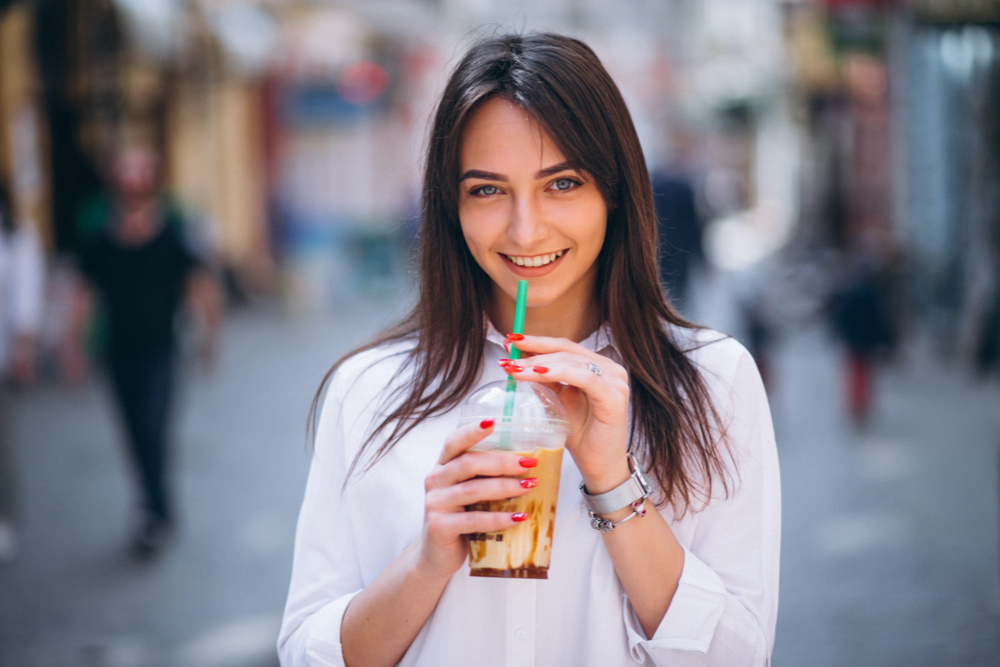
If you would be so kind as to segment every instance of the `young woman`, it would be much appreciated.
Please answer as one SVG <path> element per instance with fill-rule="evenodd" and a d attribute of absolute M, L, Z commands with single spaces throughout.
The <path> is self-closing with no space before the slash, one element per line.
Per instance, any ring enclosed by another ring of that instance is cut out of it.
<path fill-rule="evenodd" d="M 754 362 L 738 342 L 685 322 L 666 303 L 657 279 L 655 223 L 648 173 L 630 117 L 618 90 L 591 49 L 576 40 L 549 33 L 493 37 L 475 45 L 457 67 L 444 92 L 432 128 L 423 189 L 420 299 L 410 316 L 378 340 L 345 357 L 331 371 L 297 535 L 291 587 L 278 647 L 283 665 L 496 665 L 501 666 L 766 665 L 771 654 L 777 602 L 780 499 L 777 458 L 767 402 Z M 511 453 L 467 451 L 493 429 L 489 421 L 455 430 L 460 403 L 477 386 L 506 377 L 548 383 L 567 405 L 573 429 L 564 459 L 548 580 L 473 578 L 467 570 L 468 533 L 499 531 L 516 525 L 524 515 L 465 511 L 465 505 L 528 493 L 518 479 L 535 461 Z M 519 279 L 529 280 L 525 337 L 509 336 Z M 652 495 L 635 494 L 629 451 L 653 484 Z M 592 521 L 593 497 L 603 493 L 619 502 Z M 522 361 L 509 362 L 510 344 L 522 351 Z"/>

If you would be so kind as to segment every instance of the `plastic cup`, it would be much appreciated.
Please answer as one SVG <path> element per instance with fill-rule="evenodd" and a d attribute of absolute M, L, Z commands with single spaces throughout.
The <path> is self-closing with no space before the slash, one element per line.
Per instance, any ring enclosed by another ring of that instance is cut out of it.
<path fill-rule="evenodd" d="M 546 579 L 550 562 L 563 450 L 570 428 L 566 410 L 553 391 L 540 384 L 529 382 L 518 382 L 514 391 L 514 409 L 509 409 L 507 381 L 486 384 L 471 395 L 463 407 L 460 425 L 478 422 L 487 418 L 495 418 L 493 433 L 473 447 L 472 451 L 503 450 L 538 459 L 538 466 L 525 470 L 521 477 L 538 477 L 538 485 L 525 495 L 513 498 L 478 503 L 465 508 L 470 511 L 525 512 L 527 519 L 511 528 L 496 533 L 476 533 L 468 535 L 470 547 L 470 572 L 471 576 L 514 578 Z M 505 417 L 505 406 L 510 415 Z"/>

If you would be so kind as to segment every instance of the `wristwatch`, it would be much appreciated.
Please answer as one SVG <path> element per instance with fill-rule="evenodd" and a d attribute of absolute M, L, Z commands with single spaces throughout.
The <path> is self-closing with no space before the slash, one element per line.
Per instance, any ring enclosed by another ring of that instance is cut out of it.
<path fill-rule="evenodd" d="M 590 495 L 582 481 L 580 485 L 580 490 L 590 510 L 590 515 L 608 514 L 632 505 L 634 514 L 628 516 L 623 521 L 639 513 L 635 509 L 635 505 L 643 506 L 642 502 L 651 494 L 651 487 L 636 459 L 632 453 L 628 453 L 627 458 L 631 474 L 628 480 L 608 492 L 596 495 Z"/>

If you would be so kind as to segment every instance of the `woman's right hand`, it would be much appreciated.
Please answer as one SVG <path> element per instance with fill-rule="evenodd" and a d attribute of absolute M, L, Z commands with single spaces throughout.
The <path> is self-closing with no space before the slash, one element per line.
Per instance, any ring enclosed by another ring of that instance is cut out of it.
<path fill-rule="evenodd" d="M 484 501 L 499 500 L 524 495 L 537 484 L 537 479 L 525 475 L 538 463 L 536 459 L 504 451 L 467 451 L 493 431 L 493 419 L 459 428 L 447 438 L 438 462 L 425 480 L 425 519 L 419 546 L 419 559 L 422 566 L 435 573 L 449 577 L 462 566 L 468 553 L 467 534 L 499 531 L 512 527 L 527 518 L 524 514 L 504 512 L 466 511 L 465 506 Z"/>

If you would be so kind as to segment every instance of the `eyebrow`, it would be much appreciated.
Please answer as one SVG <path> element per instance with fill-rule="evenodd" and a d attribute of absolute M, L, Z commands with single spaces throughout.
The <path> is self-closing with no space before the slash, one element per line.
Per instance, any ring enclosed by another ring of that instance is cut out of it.
<path fill-rule="evenodd" d="M 479 170 L 468 170 L 460 177 L 459 182 L 472 178 L 487 180 L 492 180 L 506 182 L 507 178 L 504 174 Z M 536 179 L 544 178 L 566 170 L 572 170 L 578 172 L 580 171 L 568 161 L 565 161 L 538 171 L 535 175 Z"/>

